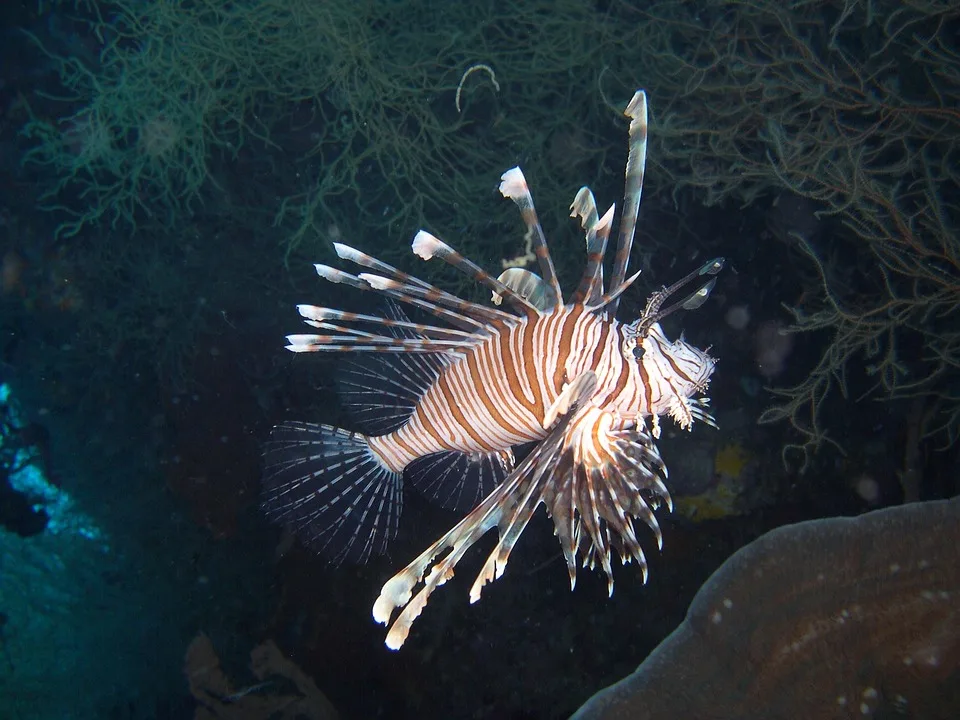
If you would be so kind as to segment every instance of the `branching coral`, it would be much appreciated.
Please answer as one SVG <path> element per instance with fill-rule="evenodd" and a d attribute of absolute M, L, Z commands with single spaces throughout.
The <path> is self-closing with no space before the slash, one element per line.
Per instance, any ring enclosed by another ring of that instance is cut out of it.
<path fill-rule="evenodd" d="M 763 194 L 785 189 L 821 203 L 821 215 L 836 216 L 846 230 L 829 241 L 851 244 L 860 267 L 854 287 L 836 287 L 823 260 L 828 254 L 802 237 L 796 238 L 822 278 L 820 303 L 792 309 L 795 332 L 827 331 L 833 340 L 808 379 L 794 387 L 776 390 L 782 402 L 762 415 L 762 423 L 788 419 L 802 436 L 795 446 L 804 464 L 827 437 L 817 415 L 831 391 L 847 394 L 847 374 L 858 362 L 874 380 L 873 394 L 883 398 L 922 396 L 939 412 L 926 431 L 953 440 L 960 431 L 960 334 L 955 330 L 960 299 L 960 176 L 957 172 L 960 129 L 960 57 L 949 42 L 960 13 L 956 4 L 939 0 L 905 3 L 864 0 L 801 0 L 790 3 L 758 0 L 734 3 L 660 3 L 644 10 L 647 23 L 638 29 L 649 84 L 660 107 L 652 157 L 662 161 L 678 187 L 698 187 L 708 205 L 732 199 L 747 205 Z M 908 344 L 922 350 L 905 353 Z"/>
<path fill-rule="evenodd" d="M 25 130 L 35 143 L 27 159 L 53 169 L 57 182 L 47 195 L 50 205 L 69 214 L 59 233 L 71 236 L 93 221 L 135 225 L 142 216 L 173 219 L 201 201 L 214 159 L 233 157 L 249 144 L 276 172 L 261 200 L 277 209 L 277 223 L 290 228 L 290 248 L 321 234 L 328 223 L 410 233 L 428 217 L 452 230 L 488 217 L 489 193 L 500 173 L 520 156 L 542 156 L 548 139 L 561 127 L 605 128 L 603 106 L 575 100 L 593 88 L 604 63 L 620 70 L 628 58 L 619 56 L 621 27 L 581 0 L 525 3 L 325 2 L 306 0 L 244 0 L 227 4 L 215 0 L 115 1 L 112 16 L 91 22 L 90 34 L 103 40 L 98 64 L 55 56 L 71 113 L 61 121 L 37 117 Z M 463 71 L 478 63 L 489 63 L 503 85 L 502 93 L 472 77 L 457 93 Z M 575 187 L 544 172 L 544 180 L 556 183 L 567 203 Z M 283 145 L 292 134 L 299 138 L 289 150 Z"/>
<path fill-rule="evenodd" d="M 229 86 L 219 79 L 236 68 L 217 68 L 213 58 L 189 56 L 189 48 L 207 43 L 202 25 L 194 28 L 178 19 L 167 3 L 154 3 L 146 13 L 121 4 L 115 17 L 90 21 L 90 32 L 104 41 L 97 68 L 77 57 L 58 57 L 44 50 L 57 66 L 66 95 L 57 99 L 64 101 L 69 113 L 55 121 L 35 116 L 23 130 L 32 144 L 23 161 L 49 168 L 57 180 L 43 195 L 48 209 L 64 213 L 67 219 L 56 229 L 59 236 L 72 237 L 89 224 L 103 221 L 135 227 L 139 217 L 156 217 L 169 226 L 180 212 L 189 211 L 198 201 L 207 179 L 209 154 L 212 148 L 235 152 L 243 138 L 244 123 L 231 123 L 222 111 L 234 102 Z M 166 40 L 176 31 L 184 44 L 174 52 Z"/>

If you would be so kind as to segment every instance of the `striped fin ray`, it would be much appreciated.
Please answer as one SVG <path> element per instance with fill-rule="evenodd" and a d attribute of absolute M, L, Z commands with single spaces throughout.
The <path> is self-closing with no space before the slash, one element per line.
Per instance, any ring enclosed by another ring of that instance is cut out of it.
<path fill-rule="evenodd" d="M 315 328 L 323 330 L 328 330 L 342 333 L 346 336 L 352 336 L 356 338 L 376 338 L 383 337 L 379 334 L 360 330 L 356 328 L 344 325 L 334 323 L 311 320 L 306 320 L 305 324 L 309 325 Z"/>
<path fill-rule="evenodd" d="M 635 560 L 641 568 L 643 583 L 647 581 L 648 569 L 645 557 L 635 532 L 634 519 L 641 520 L 654 534 L 658 549 L 662 549 L 662 533 L 653 511 L 663 503 L 672 511 L 672 500 L 664 482 L 668 473 L 651 436 L 642 427 L 608 434 L 611 459 L 600 465 L 575 467 L 556 485 L 548 489 L 544 501 L 554 521 L 567 564 L 572 590 L 576 581 L 576 559 L 579 550 L 583 566 L 592 569 L 599 565 L 607 577 L 609 595 L 613 594 L 612 549 L 619 554 L 623 565 Z M 590 539 L 590 545 L 585 548 L 580 545 L 583 535 L 581 523 Z"/>
<path fill-rule="evenodd" d="M 608 319 L 613 319 L 616 314 L 619 302 L 618 290 L 625 279 L 636 228 L 644 177 L 647 146 L 648 118 L 646 95 L 644 91 L 638 89 L 623 113 L 631 119 L 629 127 L 629 148 L 625 174 L 625 192 L 619 231 L 618 245 L 610 281 L 607 315 Z"/>
<path fill-rule="evenodd" d="M 583 222 L 586 229 L 586 248 L 587 260 L 581 280 L 574 295 L 572 302 L 576 303 L 599 298 L 603 294 L 602 281 L 602 265 L 615 211 L 615 206 L 611 206 L 599 220 L 596 216 L 597 212 L 594 204 L 593 208 L 585 208 L 586 213 L 582 217 Z M 576 198 L 580 200 L 583 193 L 582 189 Z M 589 200 L 593 201 L 592 194 L 587 190 L 589 194 Z"/>
<path fill-rule="evenodd" d="M 454 308 L 460 313 L 482 324 L 489 321 L 491 317 L 511 318 L 508 314 L 465 300 L 399 270 L 379 260 L 356 249 L 341 243 L 334 243 L 335 250 L 340 258 L 376 270 L 378 274 L 361 273 L 356 277 L 367 282 L 372 288 L 404 302 L 409 302 L 409 297 L 432 303 L 440 303 Z M 390 282 L 378 282 L 378 280 L 389 280 Z"/>
<path fill-rule="evenodd" d="M 595 298 L 592 302 L 587 305 L 588 310 L 595 312 L 601 309 L 607 308 L 608 320 L 613 318 L 609 315 L 610 307 L 616 307 L 609 304 L 619 300 L 623 293 L 632 286 L 632 285 L 641 274 L 641 271 L 638 271 L 622 282 L 615 288 Z"/>
<path fill-rule="evenodd" d="M 381 336 L 354 337 L 349 335 L 292 334 L 285 337 L 288 343 L 285 349 L 296 353 L 309 352 L 385 352 L 402 353 L 406 352 L 435 353 L 442 352 L 459 354 L 472 343 L 466 344 L 460 341 L 449 340 L 409 339 Z"/>
<path fill-rule="evenodd" d="M 453 329 L 416 323 L 406 320 L 400 320 L 337 310 L 303 304 L 297 306 L 298 311 L 306 320 L 309 325 L 320 328 L 329 326 L 342 331 L 358 334 L 362 332 L 353 328 L 341 326 L 333 326 L 325 321 L 329 320 L 380 325 L 392 329 L 402 329 L 409 330 L 420 336 L 435 338 L 452 338 L 469 339 L 473 333 Z"/>
<path fill-rule="evenodd" d="M 588 230 L 596 224 L 599 218 L 598 210 L 594 194 L 588 186 L 582 186 L 578 192 L 573 202 L 570 207 L 570 217 L 579 218 L 583 229 Z"/>
<path fill-rule="evenodd" d="M 507 269 L 498 277 L 498 281 L 507 286 L 537 308 L 540 312 L 547 312 L 557 307 L 557 302 L 552 289 L 538 275 L 522 268 L 512 267 Z M 501 305 L 502 299 L 498 293 L 494 292 L 490 300 L 497 306 Z"/>
<path fill-rule="evenodd" d="M 690 400 L 690 411 L 693 419 L 704 423 L 718 430 L 718 426 L 714 417 L 710 412 L 710 398 L 703 397 Z"/>
<path fill-rule="evenodd" d="M 580 220 L 581 228 L 588 232 L 590 228 L 595 226 L 599 219 L 597 206 L 594 194 L 588 186 L 582 186 L 570 207 L 570 216 Z M 603 293 L 603 259 L 602 257 L 595 272 L 599 280 L 594 289 L 594 293 L 598 296 Z M 581 295 L 579 286 L 574 301 L 588 301 L 592 298 Z M 584 268 L 584 276 L 585 278 L 590 268 Z M 589 249 L 589 236 L 586 243 Z M 581 278 L 581 285 L 585 282 Z"/>
<path fill-rule="evenodd" d="M 459 270 L 466 275 L 486 286 L 502 299 L 506 299 L 528 313 L 535 314 L 540 314 L 539 309 L 511 287 L 490 275 L 477 265 L 456 251 L 437 237 L 426 231 L 420 230 L 415 237 L 412 244 L 412 249 L 414 253 L 424 260 L 429 260 L 435 257 L 440 259 Z"/>
<path fill-rule="evenodd" d="M 516 469 L 471 513 L 384 585 L 372 611 L 375 621 L 389 625 L 395 609 L 401 609 L 388 631 L 386 645 L 398 650 L 434 590 L 453 576 L 455 567 L 464 554 L 488 531 L 496 526 L 500 538 L 471 587 L 470 603 L 479 600 L 483 585 L 502 576 L 512 550 L 536 508 L 544 502 L 556 528 L 573 586 L 575 582 L 578 557 L 584 566 L 600 565 L 607 575 L 610 593 L 613 587 L 611 550 L 617 551 L 625 564 L 636 559 L 646 577 L 646 561 L 635 532 L 636 520 L 652 528 L 659 547 L 663 539 L 652 511 L 662 503 L 672 506 L 663 481 L 667 473 L 650 435 L 644 427 L 614 429 L 614 415 L 587 403 L 596 388 L 596 375 L 587 371 L 569 386 L 571 403 L 544 440 L 538 444 Z"/>
<path fill-rule="evenodd" d="M 360 290 L 379 292 L 386 297 L 419 307 L 430 313 L 447 321 L 456 326 L 469 332 L 475 332 L 484 328 L 486 323 L 438 306 L 434 303 L 428 301 L 412 298 L 402 297 L 397 294 L 387 290 L 377 290 L 359 277 L 324 264 L 315 264 L 315 270 L 320 277 L 335 284 L 345 284 Z"/>
<path fill-rule="evenodd" d="M 342 243 L 336 243 L 332 244 L 339 258 L 376 271 L 376 272 L 407 284 L 419 285 L 424 288 L 433 288 L 430 284 L 423 281 L 355 248 Z"/>
<path fill-rule="evenodd" d="M 523 220 L 527 227 L 529 236 L 532 240 L 532 249 L 537 258 L 541 276 L 543 280 L 551 289 L 558 308 L 564 304 L 563 296 L 548 247 L 547 242 L 534 205 L 531 192 L 520 167 L 514 167 L 504 173 L 501 177 L 500 192 L 506 198 L 512 199 L 520 209 Z"/>
<path fill-rule="evenodd" d="M 275 427 L 264 447 L 264 471 L 262 507 L 270 519 L 289 528 L 309 547 L 325 556 L 331 564 L 338 565 L 345 561 L 364 563 L 371 555 L 384 553 L 390 541 L 395 536 L 402 505 L 401 475 L 390 471 L 382 465 L 370 450 L 365 436 L 325 425 L 301 422 L 287 422 Z"/>
<path fill-rule="evenodd" d="M 320 277 L 334 284 L 345 284 L 360 290 L 370 290 L 370 287 L 356 276 L 328 265 L 318 263 L 314 265 L 315 270 Z"/>
<path fill-rule="evenodd" d="M 363 273 L 357 276 L 368 284 L 375 290 L 383 292 L 389 296 L 404 302 L 410 302 L 411 299 L 422 300 L 435 305 L 445 305 L 453 308 L 458 312 L 480 322 L 485 323 L 498 321 L 505 322 L 511 322 L 515 321 L 515 316 L 496 309 L 483 306 L 462 299 L 450 293 L 434 288 L 430 289 L 408 284 L 378 275 Z"/>

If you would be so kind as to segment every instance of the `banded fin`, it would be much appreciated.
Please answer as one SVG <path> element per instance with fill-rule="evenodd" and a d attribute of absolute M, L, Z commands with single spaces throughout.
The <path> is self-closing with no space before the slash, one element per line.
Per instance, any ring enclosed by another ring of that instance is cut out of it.
<path fill-rule="evenodd" d="M 582 229 L 587 232 L 586 239 L 588 256 L 590 251 L 590 229 L 595 227 L 599 219 L 595 197 L 590 189 L 584 185 L 578 192 L 570 208 L 570 216 L 579 219 Z M 589 304 L 603 294 L 603 261 L 606 250 L 605 246 L 595 269 L 591 268 L 589 262 L 585 268 L 580 284 L 575 293 L 574 302 L 579 300 Z M 587 295 L 582 289 L 590 275 L 596 278 L 591 295 Z"/>
<path fill-rule="evenodd" d="M 388 355 L 380 354 L 355 355 L 339 370 L 337 379 L 339 394 L 343 406 L 367 434 L 380 435 L 395 431 L 410 417 L 419 401 L 449 362 L 448 356 L 439 354 L 401 353 Z M 410 321 L 396 302 L 388 301 L 383 320 L 394 337 L 411 340 L 419 337 L 424 326 Z"/>
<path fill-rule="evenodd" d="M 284 348 L 295 353 L 311 352 L 377 352 L 400 353 L 428 353 L 447 352 L 453 354 L 460 354 L 475 343 L 465 344 L 459 341 L 420 339 L 411 340 L 368 334 L 358 337 L 343 335 L 292 334 L 285 337 L 288 343 Z M 345 332 L 345 328 L 326 326 L 323 329 Z"/>
<path fill-rule="evenodd" d="M 333 246 L 336 253 L 340 259 L 346 260 L 370 269 L 404 283 L 416 285 L 426 289 L 433 288 L 430 284 L 404 272 L 380 260 L 346 244 L 334 242 Z"/>
<path fill-rule="evenodd" d="M 557 306 L 557 300 L 551 287 L 539 276 L 534 273 L 522 268 L 508 268 L 498 277 L 498 281 L 505 285 L 531 303 L 541 312 L 547 312 Z M 495 291 L 490 299 L 497 307 L 502 303 L 503 297 Z"/>
<path fill-rule="evenodd" d="M 574 203 L 575 214 L 580 215 L 586 231 L 586 262 L 580 282 L 574 294 L 572 302 L 589 304 L 603 294 L 602 279 L 602 266 L 615 212 L 615 205 L 611 206 L 602 217 L 597 217 L 596 206 L 589 207 L 594 201 L 590 192 L 585 199 L 582 189 Z"/>
<path fill-rule="evenodd" d="M 478 322 L 485 324 L 498 320 L 506 322 L 511 322 L 515 320 L 514 316 L 501 311 L 472 303 L 450 293 L 436 289 L 428 290 L 415 285 L 407 284 L 383 276 L 367 273 L 361 273 L 357 277 L 369 284 L 371 288 L 403 302 L 419 301 L 433 304 L 439 307 L 446 306 Z"/>
<path fill-rule="evenodd" d="M 367 284 L 368 289 L 372 289 L 396 300 L 415 305 L 433 312 L 432 307 L 449 315 L 461 315 L 460 320 L 481 327 L 492 319 L 510 320 L 512 316 L 463 299 L 427 283 L 356 249 L 341 243 L 334 243 L 334 248 L 340 258 L 377 271 L 377 274 L 361 273 L 353 278 Z M 445 308 L 453 308 L 456 312 L 452 312 Z"/>
<path fill-rule="evenodd" d="M 373 555 L 383 554 L 396 533 L 402 506 L 402 476 L 385 468 L 369 447 L 366 436 L 326 425 L 301 422 L 287 422 L 275 427 L 264 447 L 264 469 L 262 507 L 269 519 L 292 530 L 305 545 L 324 556 L 331 564 L 338 565 L 345 561 L 364 563 Z"/>
<path fill-rule="evenodd" d="M 636 280 L 640 276 L 642 271 L 638 271 L 621 283 L 614 289 L 609 290 L 596 299 L 591 303 L 587 305 L 587 310 L 596 311 L 602 309 L 606 309 L 607 317 L 612 320 L 613 316 L 609 314 L 615 303 L 618 303 L 620 297 Z"/>
<path fill-rule="evenodd" d="M 541 314 L 538 308 L 510 286 L 493 277 L 477 265 L 462 255 L 440 239 L 426 231 L 420 230 L 416 235 L 412 244 L 412 251 L 423 260 L 438 258 L 460 271 L 469 277 L 491 289 L 497 298 L 506 299 L 523 311 L 535 314 Z M 500 305 L 500 301 L 494 304 Z"/>
<path fill-rule="evenodd" d="M 469 332 L 474 332 L 484 327 L 483 323 L 469 317 L 459 314 L 430 302 L 417 299 L 401 298 L 387 291 L 382 292 L 387 298 L 403 301 L 421 308 L 448 321 L 453 325 Z M 363 291 L 375 291 L 373 287 L 358 277 L 332 267 L 322 264 L 315 264 L 315 269 L 319 277 L 336 284 L 345 284 Z M 370 257 L 361 253 L 362 257 Z"/>
<path fill-rule="evenodd" d="M 473 338 L 473 333 L 447 328 L 411 322 L 407 319 L 397 320 L 390 318 L 301 304 L 297 306 L 298 311 L 308 325 L 317 328 L 336 330 L 361 337 L 376 337 L 377 333 L 364 332 L 352 327 L 344 327 L 331 322 L 336 321 L 344 323 L 363 323 L 377 325 L 387 328 L 394 337 L 403 337 L 414 338 L 418 337 L 468 339 Z M 409 330 L 414 334 L 408 335 L 397 334 L 402 330 Z"/>
<path fill-rule="evenodd" d="M 452 511 L 464 513 L 473 509 L 503 481 L 513 468 L 513 453 L 508 450 L 488 453 L 464 453 L 455 451 L 434 453 L 411 462 L 405 469 L 405 476 L 422 495 L 432 502 Z"/>
<path fill-rule="evenodd" d="M 531 240 L 531 246 L 539 265 L 540 275 L 551 290 L 559 308 L 564 304 L 562 293 L 549 250 L 546 238 L 538 217 L 529 188 L 522 170 L 517 166 L 502 174 L 499 189 L 503 196 L 513 200 L 519 209 L 523 220 L 527 227 L 527 235 Z"/>
<path fill-rule="evenodd" d="M 288 334 L 286 349 L 295 352 L 363 352 L 400 354 L 405 353 L 446 353 L 455 355 L 482 340 L 483 335 L 475 331 L 470 332 L 411 322 L 401 313 L 394 317 L 381 317 L 302 304 L 296 307 L 307 324 L 315 328 L 336 333 L 328 335 L 310 334 Z M 366 289 L 374 289 L 362 276 L 356 277 L 327 266 L 317 265 L 317 272 L 323 277 L 337 283 L 344 283 Z M 383 332 L 366 331 L 350 325 L 330 321 L 335 320 L 345 323 L 374 325 L 384 328 Z M 378 276 L 367 276 L 390 282 Z"/>
<path fill-rule="evenodd" d="M 638 90 L 634 95 L 624 111 L 624 115 L 630 118 L 628 156 L 625 172 L 624 200 L 620 222 L 618 242 L 608 293 L 607 319 L 615 319 L 619 301 L 620 287 L 625 281 L 629 260 L 633 245 L 644 180 L 648 132 L 648 113 L 646 95 L 643 90 Z"/>
<path fill-rule="evenodd" d="M 710 398 L 705 397 L 690 399 L 689 404 L 690 413 L 694 420 L 696 420 L 716 429 L 719 429 L 714 417 L 710 412 Z"/>

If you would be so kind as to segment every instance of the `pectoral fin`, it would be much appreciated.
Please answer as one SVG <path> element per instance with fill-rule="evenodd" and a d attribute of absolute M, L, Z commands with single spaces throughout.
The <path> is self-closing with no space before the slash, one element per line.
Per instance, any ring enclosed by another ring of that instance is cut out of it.
<path fill-rule="evenodd" d="M 560 395 L 545 412 L 543 423 L 544 429 L 549 429 L 554 423 L 558 417 L 567 413 L 573 405 L 582 405 L 595 391 L 597 384 L 597 375 L 592 371 L 586 371 L 566 385 Z"/>

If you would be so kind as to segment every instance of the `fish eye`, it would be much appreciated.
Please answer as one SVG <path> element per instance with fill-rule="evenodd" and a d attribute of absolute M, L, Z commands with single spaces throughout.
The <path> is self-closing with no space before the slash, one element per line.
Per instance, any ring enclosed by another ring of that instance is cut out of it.
<path fill-rule="evenodd" d="M 644 348 L 638 344 L 633 350 L 633 356 L 638 360 L 642 358 L 644 354 Z"/>

